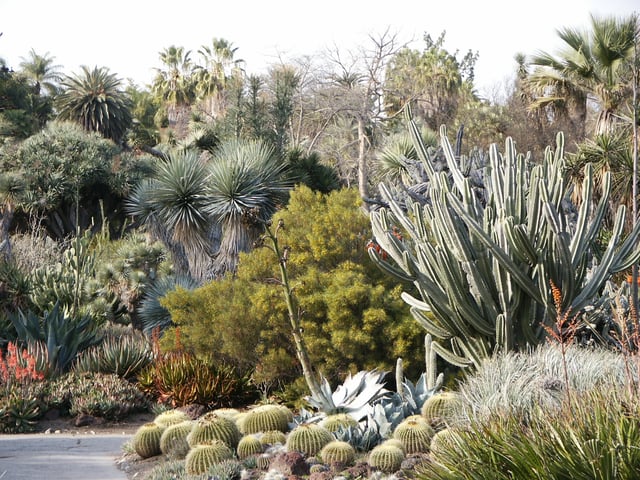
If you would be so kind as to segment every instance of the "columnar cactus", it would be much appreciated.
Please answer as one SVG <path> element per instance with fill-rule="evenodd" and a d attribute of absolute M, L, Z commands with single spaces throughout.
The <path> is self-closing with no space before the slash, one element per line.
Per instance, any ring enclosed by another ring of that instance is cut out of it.
<path fill-rule="evenodd" d="M 295 451 L 300 452 L 307 456 L 312 456 L 317 454 L 325 445 L 334 440 L 332 434 L 325 428 L 316 424 L 301 424 L 289 433 L 286 443 L 286 447 L 287 451 Z"/>
<path fill-rule="evenodd" d="M 234 458 L 234 453 L 224 442 L 217 440 L 213 440 L 207 443 L 194 446 L 187 455 L 185 461 L 185 469 L 187 474 L 192 475 L 199 475 L 205 473 L 213 465 L 222 461 Z"/>
<path fill-rule="evenodd" d="M 484 175 L 484 189 L 478 189 L 453 153 L 444 128 L 441 132 L 441 141 L 450 175 L 434 170 L 415 123 L 410 121 L 410 131 L 429 181 L 429 201 L 423 205 L 408 199 L 406 209 L 396 201 L 387 185 L 380 185 L 382 196 L 389 206 L 371 213 L 371 222 L 376 244 L 370 246 L 369 253 L 379 266 L 397 277 L 414 284 L 421 298 L 404 293 L 402 298 L 410 305 L 413 316 L 434 338 L 433 349 L 448 362 L 459 366 L 478 365 L 496 350 L 515 350 L 540 343 L 545 335 L 545 326 L 553 325 L 558 309 L 575 315 L 591 304 L 612 274 L 627 269 L 640 259 L 640 223 L 623 239 L 625 207 L 620 205 L 608 245 L 596 264 L 593 251 L 609 200 L 610 176 L 605 173 L 600 201 L 594 206 L 592 167 L 586 166 L 581 201 L 576 216 L 570 207 L 569 190 L 565 182 L 564 139 L 559 133 L 555 150 L 547 149 L 544 159 L 534 166 L 528 157 L 517 155 L 513 141 L 507 138 L 503 155 L 492 145 Z M 561 305 L 555 305 L 551 289 L 552 282 L 562 294 Z"/>
<path fill-rule="evenodd" d="M 160 441 L 163 430 L 162 427 L 152 422 L 140 426 L 137 430 L 132 439 L 131 445 L 138 455 L 142 458 L 149 458 L 161 454 Z"/>
<path fill-rule="evenodd" d="M 242 435 L 239 430 L 234 421 L 226 417 L 217 415 L 213 412 L 209 412 L 196 420 L 187 438 L 189 445 L 193 446 L 204 443 L 211 440 L 220 440 L 226 444 L 231 448 L 235 450 Z"/>

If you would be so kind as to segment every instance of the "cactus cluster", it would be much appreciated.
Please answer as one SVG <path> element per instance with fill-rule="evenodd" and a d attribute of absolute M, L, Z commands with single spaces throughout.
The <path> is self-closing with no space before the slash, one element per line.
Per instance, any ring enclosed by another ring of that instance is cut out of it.
<path fill-rule="evenodd" d="M 433 347 L 444 360 L 459 366 L 478 365 L 497 350 L 510 351 L 539 344 L 547 334 L 544 327 L 555 323 L 557 311 L 550 284 L 555 285 L 562 294 L 560 310 L 577 314 L 597 300 L 600 291 L 613 273 L 626 270 L 640 259 L 640 222 L 629 235 L 623 236 L 625 206 L 620 206 L 612 230 L 612 234 L 602 255 L 593 252 L 608 205 L 611 188 L 609 174 L 604 174 L 600 199 L 595 205 L 593 172 L 590 166 L 585 169 L 582 200 L 576 213 L 569 199 L 569 187 L 565 181 L 564 138 L 559 133 L 555 151 L 547 149 L 543 160 L 534 164 L 529 158 L 517 154 L 512 139 L 506 139 L 504 156 L 494 144 L 489 153 L 489 162 L 484 168 L 484 185 L 478 186 L 464 166 L 467 159 L 455 157 L 443 127 L 441 141 L 449 173 L 435 171 L 415 123 L 409 121 L 411 135 L 429 181 L 428 203 L 408 200 L 406 207 L 397 202 L 388 186 L 380 185 L 382 197 L 390 206 L 371 213 L 371 222 L 377 248 L 368 248 L 372 259 L 387 272 L 415 285 L 420 299 L 404 292 L 402 297 L 411 307 L 412 316 L 434 337 Z M 404 238 L 397 234 L 399 228 L 404 232 Z"/>
<path fill-rule="evenodd" d="M 325 428 L 316 424 L 302 424 L 291 431 L 287 437 L 286 446 L 287 451 L 296 451 L 308 456 L 313 456 L 319 453 L 323 447 L 334 439 L 331 433 Z"/>

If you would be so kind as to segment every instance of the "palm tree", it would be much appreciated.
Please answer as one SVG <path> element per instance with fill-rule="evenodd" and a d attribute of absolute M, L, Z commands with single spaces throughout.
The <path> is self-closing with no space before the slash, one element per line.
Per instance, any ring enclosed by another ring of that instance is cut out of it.
<path fill-rule="evenodd" d="M 595 127 L 595 134 L 610 133 L 623 105 L 630 97 L 631 64 L 634 52 L 634 46 L 639 37 L 638 18 L 635 14 L 625 18 L 603 18 L 591 17 L 591 31 L 585 31 L 569 28 L 559 29 L 558 34 L 567 47 L 557 57 L 541 51 L 528 62 L 536 68 L 528 80 L 538 97 L 531 106 L 536 107 L 553 106 L 558 112 L 563 111 L 573 115 L 576 121 L 585 121 L 588 101 L 594 102 L 598 109 L 598 116 Z"/>
<path fill-rule="evenodd" d="M 49 51 L 43 55 L 38 54 L 31 48 L 28 58 L 22 58 L 22 62 L 19 64 L 22 74 L 27 78 L 34 83 L 35 93 L 39 94 L 44 90 L 45 94 L 53 96 L 57 94 L 59 90 L 59 83 L 62 79 L 62 75 L 61 70 L 62 66 L 53 64 L 55 57 L 50 56 Z"/>
<path fill-rule="evenodd" d="M 292 182 L 286 174 L 286 165 L 274 154 L 274 150 L 261 141 L 229 140 L 222 144 L 216 152 L 211 163 L 208 192 L 209 202 L 208 211 L 222 229 L 221 242 L 213 263 L 212 274 L 220 275 L 228 271 L 235 271 L 239 253 L 249 251 L 255 241 L 264 230 L 264 223 L 269 220 L 278 207 L 284 203 L 292 186 Z"/>
<path fill-rule="evenodd" d="M 182 139 L 186 135 L 190 108 L 195 98 L 195 88 L 193 74 L 193 67 L 190 57 L 191 51 L 185 51 L 184 47 L 177 47 L 173 45 L 158 53 L 165 69 L 156 69 L 157 74 L 152 86 L 152 90 L 168 103 L 168 112 L 169 126 L 175 130 L 178 138 Z"/>
<path fill-rule="evenodd" d="M 197 88 L 203 99 L 209 99 L 209 113 L 215 118 L 223 114 L 225 110 L 224 101 L 224 92 L 227 86 L 227 81 L 232 77 L 242 73 L 241 65 L 244 61 L 240 59 L 233 59 L 238 47 L 233 47 L 232 43 L 224 39 L 213 38 L 211 46 L 203 45 L 198 51 L 204 61 L 204 66 L 198 68 L 197 73 Z"/>
<path fill-rule="evenodd" d="M 120 87 L 122 82 L 105 67 L 91 69 L 82 65 L 82 73 L 66 77 L 62 80 L 63 92 L 57 97 L 58 113 L 59 119 L 70 120 L 80 123 L 86 131 L 95 131 L 119 144 L 124 140 L 125 133 L 132 123 L 131 104 L 129 97 Z"/>

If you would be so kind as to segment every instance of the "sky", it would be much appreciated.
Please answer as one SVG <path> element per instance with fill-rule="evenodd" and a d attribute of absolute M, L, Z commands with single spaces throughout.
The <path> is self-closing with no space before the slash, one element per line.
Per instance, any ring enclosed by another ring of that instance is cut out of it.
<path fill-rule="evenodd" d="M 301 56 L 313 56 L 334 47 L 345 53 L 368 45 L 370 35 L 376 37 L 388 30 L 415 49 L 424 48 L 423 35 L 428 32 L 434 40 L 446 30 L 444 47 L 451 52 L 460 51 L 460 56 L 470 50 L 479 52 L 474 81 L 478 92 L 489 98 L 512 78 L 515 67 L 514 55 L 519 52 L 529 55 L 539 51 L 556 52 L 562 47 L 556 29 L 567 27 L 588 28 L 590 16 L 624 16 L 640 12 L 640 0 L 431 0 L 319 0 L 312 2 L 301 0 L 173 0 L 114 0 L 97 2 L 92 0 L 0 0 L 0 55 L 9 67 L 16 69 L 32 48 L 39 55 L 49 53 L 65 74 L 78 73 L 81 65 L 107 67 L 120 78 L 131 79 L 142 86 L 152 81 L 156 68 L 160 68 L 159 52 L 173 44 L 193 51 L 191 59 L 198 60 L 197 50 L 204 45 L 211 45 L 213 38 L 224 38 L 237 48 L 236 58 L 243 59 L 248 73 L 264 73 L 268 66 Z"/>

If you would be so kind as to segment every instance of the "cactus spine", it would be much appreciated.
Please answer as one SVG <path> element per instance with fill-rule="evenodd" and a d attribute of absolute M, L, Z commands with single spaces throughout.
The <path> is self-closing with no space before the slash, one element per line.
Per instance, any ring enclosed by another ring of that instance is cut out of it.
<path fill-rule="evenodd" d="M 234 457 L 233 451 L 223 442 L 219 440 L 214 440 L 208 443 L 196 445 L 188 453 L 185 460 L 185 469 L 188 475 L 199 475 L 205 473 L 212 465 Z"/>
<path fill-rule="evenodd" d="M 301 424 L 289 433 L 286 443 L 286 447 L 287 451 L 295 451 L 300 452 L 307 456 L 312 456 L 317 454 L 325 445 L 334 440 L 332 434 L 325 428 L 316 424 Z"/>
<path fill-rule="evenodd" d="M 213 440 L 219 440 L 223 442 L 231 448 L 235 450 L 241 437 L 241 434 L 234 421 L 226 417 L 217 415 L 213 412 L 209 412 L 196 421 L 193 426 L 191 431 L 187 437 L 187 441 L 191 447 Z"/>
<path fill-rule="evenodd" d="M 160 443 L 160 439 L 164 428 L 152 422 L 140 426 L 132 438 L 132 447 L 141 458 L 149 458 L 161 454 Z"/>
<path fill-rule="evenodd" d="M 556 312 L 550 287 L 550 280 L 562 291 L 562 310 L 578 313 L 593 300 L 612 274 L 626 269 L 640 259 L 640 222 L 623 241 L 624 206 L 619 207 L 611 239 L 596 266 L 592 250 L 604 218 L 611 188 L 609 174 L 604 175 L 601 199 L 593 210 L 593 172 L 589 165 L 585 170 L 582 201 L 575 222 L 565 208 L 568 200 L 568 187 L 565 182 L 564 137 L 558 134 L 555 152 L 548 148 L 543 161 L 536 165 L 523 155 L 517 155 L 513 141 L 507 138 L 503 156 L 493 145 L 484 173 L 484 189 L 478 189 L 460 165 L 447 138 L 445 128 L 441 129 L 441 142 L 450 175 L 435 171 L 416 125 L 410 120 L 410 132 L 428 178 L 430 202 L 422 205 L 409 199 L 406 210 L 394 199 L 389 188 L 381 184 L 380 190 L 389 207 L 372 212 L 370 216 L 375 239 L 391 260 L 386 259 L 371 247 L 369 252 L 374 261 L 387 272 L 415 284 L 421 298 L 405 293 L 401 297 L 410 305 L 413 317 L 435 338 L 431 348 L 446 361 L 459 366 L 478 365 L 496 350 L 508 351 L 540 343 L 546 334 L 543 326 L 554 323 Z M 406 242 L 395 235 L 394 226 L 401 226 L 412 241 Z"/>
<path fill-rule="evenodd" d="M 240 439 L 237 448 L 237 452 L 238 456 L 241 460 L 253 455 L 259 454 L 263 453 L 264 449 L 264 445 L 256 436 L 252 435 L 246 435 Z"/>
<path fill-rule="evenodd" d="M 279 406 L 275 405 L 263 405 L 250 410 L 242 419 L 242 433 L 249 434 L 277 430 L 283 432 L 289 431 L 289 413 Z"/>
<path fill-rule="evenodd" d="M 181 459 L 185 457 L 190 448 L 186 438 L 191 431 L 193 424 L 192 420 L 188 420 L 180 423 L 168 426 L 162 433 L 160 440 L 160 449 L 163 454 L 173 458 Z"/>
<path fill-rule="evenodd" d="M 335 440 L 328 443 L 322 448 L 319 455 L 323 462 L 329 465 L 335 464 L 339 464 L 343 466 L 349 466 L 354 462 L 355 456 L 355 448 L 347 442 Z"/>
<path fill-rule="evenodd" d="M 369 466 L 385 473 L 393 473 L 399 470 L 405 457 L 405 454 L 402 449 L 397 446 L 390 444 L 382 444 L 375 447 L 369 454 L 367 462 Z"/>
<path fill-rule="evenodd" d="M 393 434 L 393 438 L 401 441 L 407 454 L 420 453 L 428 452 L 431 441 L 434 431 L 424 418 L 415 415 L 405 418 L 396 428 Z"/>

